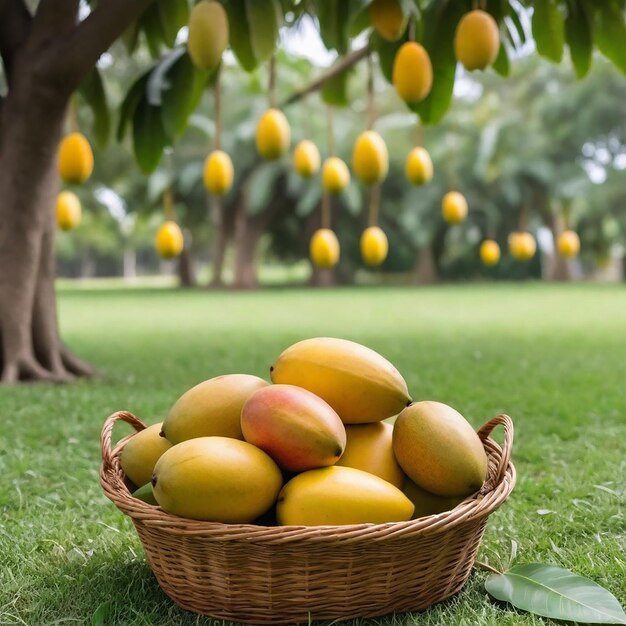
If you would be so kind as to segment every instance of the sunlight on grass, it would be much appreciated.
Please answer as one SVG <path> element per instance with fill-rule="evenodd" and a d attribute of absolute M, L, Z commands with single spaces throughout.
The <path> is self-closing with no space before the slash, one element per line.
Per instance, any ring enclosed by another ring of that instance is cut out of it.
<path fill-rule="evenodd" d="M 0 555 L 0 624 L 46 625 L 63 622 L 89 624 L 98 606 L 110 602 L 105 624 L 213 624 L 176 608 L 158 588 L 149 570 L 132 524 L 102 494 L 98 483 L 100 427 L 107 414 L 127 408 L 149 422 L 159 421 L 179 394 L 197 382 L 220 373 L 247 372 L 267 377 L 271 362 L 290 342 L 313 335 L 336 335 L 363 342 L 392 360 L 405 376 L 414 399 L 437 399 L 455 406 L 477 427 L 501 410 L 513 416 L 516 427 L 514 457 L 520 481 L 509 502 L 490 519 L 480 558 L 498 567 L 506 567 L 515 541 L 518 562 L 540 561 L 563 566 L 599 582 L 626 604 L 626 490 L 626 393 L 626 291 L 621 287 L 582 285 L 563 286 L 524 284 L 421 288 L 365 288 L 309 291 L 294 289 L 241 293 L 148 289 L 61 289 L 60 318 L 68 344 L 102 369 L 103 378 L 68 386 L 41 385 L 0 390 L 0 413 L 4 427 L 0 442 Z M 551 624 L 548 620 L 503 609 L 488 600 L 482 588 L 484 573 L 477 572 L 457 598 L 422 614 L 394 616 L 354 624 L 408 625 Z"/>

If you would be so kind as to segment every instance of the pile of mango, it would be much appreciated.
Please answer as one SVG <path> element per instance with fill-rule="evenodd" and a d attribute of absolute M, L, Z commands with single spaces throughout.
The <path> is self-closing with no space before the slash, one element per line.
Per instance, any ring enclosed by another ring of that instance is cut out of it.
<path fill-rule="evenodd" d="M 272 384 L 253 375 L 227 374 L 202 382 L 184 393 L 174 404 L 163 421 L 135 434 L 125 445 L 119 462 L 127 478 L 137 487 L 133 495 L 172 514 L 191 519 L 228 523 L 253 523 L 265 525 L 333 525 L 396 522 L 447 511 L 482 487 L 489 466 L 482 443 L 471 426 L 454 408 L 435 401 L 412 402 L 404 378 L 388 360 L 368 347 L 344 339 L 321 337 L 300 341 L 283 351 L 270 369 Z"/>

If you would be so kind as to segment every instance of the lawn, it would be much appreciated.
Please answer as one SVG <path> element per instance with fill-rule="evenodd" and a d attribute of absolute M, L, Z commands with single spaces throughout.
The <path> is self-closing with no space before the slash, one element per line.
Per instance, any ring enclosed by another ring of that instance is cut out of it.
<path fill-rule="evenodd" d="M 162 290 L 62 289 L 60 296 L 60 320 L 68 343 L 102 370 L 99 380 L 64 386 L 38 385 L 0 390 L 0 624 L 91 624 L 95 611 L 107 617 L 95 625 L 205 625 L 218 623 L 180 610 L 157 588 L 131 523 L 102 494 L 98 481 L 100 428 L 105 416 L 118 409 L 129 409 L 148 422 L 160 421 L 177 396 L 195 383 L 220 373 L 246 372 L 267 376 L 270 363 L 283 348 L 301 338 L 318 335 L 340 336 L 363 342 L 389 358 L 404 374 L 414 399 L 435 399 L 454 405 L 477 427 L 500 411 L 512 415 L 516 428 L 514 456 L 519 482 L 508 503 L 491 517 L 479 557 L 496 567 L 506 567 L 515 551 L 517 563 L 538 561 L 560 565 L 592 578 L 626 603 L 626 290 L 620 286 L 522 284 L 420 288 L 374 288 L 310 291 L 296 289 L 243 293 Z M 369 622 L 384 625 L 524 625 L 553 623 L 492 604 L 483 590 L 485 573 L 477 570 L 459 596 L 422 614 L 392 616 Z"/>

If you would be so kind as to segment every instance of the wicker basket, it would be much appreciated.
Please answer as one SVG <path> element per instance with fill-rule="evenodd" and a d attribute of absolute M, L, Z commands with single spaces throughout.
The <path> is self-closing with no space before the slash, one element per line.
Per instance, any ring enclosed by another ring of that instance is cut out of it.
<path fill-rule="evenodd" d="M 222 619 L 258 624 L 307 623 L 312 620 L 379 616 L 388 613 L 422 610 L 457 593 L 469 577 L 489 515 L 507 499 L 515 484 L 515 470 L 510 461 L 514 427 L 509 416 L 500 415 L 487 422 L 478 432 L 489 458 L 488 479 L 479 493 L 467 499 L 449 512 L 405 522 L 320 527 L 233 525 L 188 520 L 172 515 L 132 497 L 119 463 L 121 450 L 132 434 L 111 448 L 111 435 L 114 423 L 121 419 L 140 431 L 146 426 L 129 412 L 117 412 L 105 420 L 101 437 L 103 462 L 100 477 L 105 494 L 124 513 L 130 516 L 136 528 L 157 581 L 168 596 L 184 609 Z M 504 427 L 504 443 L 502 448 L 488 436 L 498 424 Z"/>

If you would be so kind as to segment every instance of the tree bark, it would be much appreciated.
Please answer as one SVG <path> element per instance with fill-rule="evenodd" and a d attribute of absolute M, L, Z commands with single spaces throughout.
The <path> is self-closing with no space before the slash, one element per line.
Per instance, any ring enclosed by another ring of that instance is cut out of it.
<path fill-rule="evenodd" d="M 548 225 L 552 233 L 554 245 L 554 252 L 548 271 L 548 280 L 560 282 L 569 282 L 573 279 L 572 265 L 571 261 L 561 256 L 558 252 L 557 245 L 558 239 L 564 228 L 563 218 L 557 215 L 550 214 L 550 221 Z"/>
<path fill-rule="evenodd" d="M 51 89 L 20 73 L 16 77 L 4 104 L 0 124 L 0 240 L 0 334 L 2 338 L 2 382 L 11 383 L 24 379 L 68 380 L 71 376 L 64 366 L 56 316 L 54 243 L 55 223 L 52 209 L 58 188 L 55 166 L 56 148 L 61 135 L 67 98 Z"/>
<path fill-rule="evenodd" d="M 324 269 L 313 266 L 312 273 L 308 284 L 313 287 L 330 287 L 336 284 L 335 268 L 328 269 Z"/>
<path fill-rule="evenodd" d="M 56 153 L 63 127 L 69 97 L 102 53 L 149 4 L 151 0 L 110 0 L 99 5 L 84 22 L 77 24 L 79 0 L 40 0 L 35 16 L 31 17 L 22 0 L 0 0 L 0 54 L 4 63 L 9 91 L 0 104 L 0 382 L 9 384 L 24 380 L 68 381 L 76 375 L 90 375 L 95 371 L 62 345 L 59 335 L 54 281 L 56 272 L 54 250 L 55 221 L 53 207 L 58 188 L 56 169 Z"/>
<path fill-rule="evenodd" d="M 268 220 L 264 214 L 250 217 L 246 214 L 244 195 L 236 205 L 235 229 L 234 236 L 235 252 L 234 287 L 238 289 L 254 289 L 258 287 L 257 262 L 257 257 L 256 253 L 259 240 L 265 229 Z"/>
<path fill-rule="evenodd" d="M 211 216 L 216 232 L 216 239 L 211 259 L 211 267 L 212 273 L 211 280 L 208 287 L 213 288 L 220 288 L 224 286 L 223 274 L 225 257 L 228 244 L 233 235 L 234 225 L 233 213 L 230 207 L 225 206 L 222 200 L 214 197 L 211 200 Z"/>
<path fill-rule="evenodd" d="M 417 284 L 431 284 L 437 282 L 438 279 L 432 244 L 428 244 L 420 249 L 418 253 L 414 276 L 414 282 Z"/>
<path fill-rule="evenodd" d="M 185 246 L 178 260 L 178 273 L 180 286 L 187 288 L 197 287 L 196 274 L 193 259 L 189 248 Z"/>

